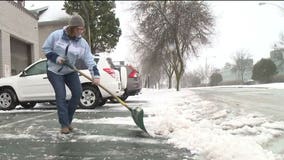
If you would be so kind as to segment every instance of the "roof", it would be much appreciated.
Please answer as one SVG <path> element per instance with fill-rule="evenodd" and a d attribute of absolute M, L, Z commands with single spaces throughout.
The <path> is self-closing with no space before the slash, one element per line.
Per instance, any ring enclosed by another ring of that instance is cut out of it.
<path fill-rule="evenodd" d="M 39 20 L 38 19 L 38 17 L 33 14 L 24 7 L 18 3 L 17 3 L 13 1 L 6 1 L 16 7 L 27 14 L 35 19 Z"/>
<path fill-rule="evenodd" d="M 70 15 L 67 14 L 63 8 L 64 1 L 42 1 L 38 3 L 36 2 L 38 1 L 30 1 L 30 5 L 26 5 L 26 9 L 27 9 L 39 15 L 39 19 L 38 21 L 39 23 L 43 22 L 56 21 L 64 21 L 70 18 Z"/>

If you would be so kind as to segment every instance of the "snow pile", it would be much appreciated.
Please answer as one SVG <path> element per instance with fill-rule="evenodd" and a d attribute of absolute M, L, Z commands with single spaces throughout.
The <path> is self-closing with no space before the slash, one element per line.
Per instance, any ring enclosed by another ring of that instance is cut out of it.
<path fill-rule="evenodd" d="M 247 159 L 260 160 L 279 160 L 284 158 L 279 155 L 275 154 L 270 151 L 265 149 L 263 146 L 274 138 L 284 134 L 284 122 L 271 122 L 261 115 L 255 114 L 242 113 L 240 110 L 234 110 L 228 106 L 222 106 L 211 102 L 205 101 L 188 89 L 183 89 L 177 93 L 175 90 L 158 90 L 144 89 L 142 98 L 150 101 L 149 107 L 143 107 L 145 114 L 153 115 L 148 118 L 145 118 L 145 125 L 152 136 L 165 136 L 169 138 L 168 143 L 171 143 L 180 148 L 187 148 L 198 155 L 198 159 L 213 160 L 243 160 Z"/>
<path fill-rule="evenodd" d="M 64 1 L 26 1 L 26 9 L 30 10 L 34 10 L 45 7 L 48 7 L 47 11 L 46 9 L 42 14 L 40 14 L 38 22 L 44 22 L 61 20 L 68 19 L 70 16 L 63 10 L 64 6 Z"/>

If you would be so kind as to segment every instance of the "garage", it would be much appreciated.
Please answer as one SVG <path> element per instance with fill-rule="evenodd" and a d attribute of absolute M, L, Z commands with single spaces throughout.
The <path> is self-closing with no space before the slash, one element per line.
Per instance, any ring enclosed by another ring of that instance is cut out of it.
<path fill-rule="evenodd" d="M 0 16 L 1 14 L 0 23 L 0 78 L 9 76 L 17 74 L 33 62 L 39 59 L 38 32 L 38 17 L 34 15 L 23 7 L 22 1 L 17 2 L 11 1 L 0 1 Z"/>
<path fill-rule="evenodd" d="M 11 51 L 11 74 L 14 75 L 18 74 L 20 72 L 30 64 L 31 64 L 32 61 L 31 56 L 31 45 L 19 40 L 15 38 L 11 37 L 10 39 Z"/>

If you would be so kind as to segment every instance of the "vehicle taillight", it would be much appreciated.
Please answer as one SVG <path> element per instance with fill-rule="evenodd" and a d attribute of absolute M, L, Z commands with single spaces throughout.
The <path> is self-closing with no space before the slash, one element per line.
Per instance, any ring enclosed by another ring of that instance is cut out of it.
<path fill-rule="evenodd" d="M 138 72 L 136 70 L 132 70 L 132 72 L 127 76 L 130 78 L 134 78 L 138 77 Z"/>
<path fill-rule="evenodd" d="M 114 69 L 110 68 L 103 68 L 103 70 L 113 77 L 114 79 L 115 77 L 115 73 Z"/>
<path fill-rule="evenodd" d="M 129 73 L 128 78 L 137 78 L 139 73 L 138 72 L 132 65 L 128 65 L 128 67 L 132 70 L 130 74 Z"/>

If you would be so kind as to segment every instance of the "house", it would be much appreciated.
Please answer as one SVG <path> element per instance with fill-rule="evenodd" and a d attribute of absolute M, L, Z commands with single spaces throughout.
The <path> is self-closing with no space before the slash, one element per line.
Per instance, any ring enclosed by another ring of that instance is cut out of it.
<path fill-rule="evenodd" d="M 244 71 L 242 74 L 241 72 L 237 70 L 234 73 L 233 70 L 234 70 L 233 68 L 234 66 L 232 64 L 228 63 L 227 62 L 223 68 L 222 68 L 220 72 L 222 76 L 224 84 L 225 83 L 227 82 L 242 81 L 242 77 L 244 82 L 245 82 L 250 80 L 252 76 L 253 63 L 253 59 L 245 59 L 247 60 L 242 60 L 243 62 L 241 63 L 245 65 Z"/>
<path fill-rule="evenodd" d="M 40 57 L 44 59 L 44 55 L 42 52 L 41 48 L 44 42 L 50 33 L 67 25 L 70 17 L 63 9 L 64 7 L 63 8 L 64 1 L 48 1 L 48 3 L 40 3 L 40 6 L 32 5 L 34 6 L 27 6 L 25 7 L 35 15 L 38 16 L 38 24 L 39 44 L 39 48 L 38 52 Z"/>
<path fill-rule="evenodd" d="M 17 74 L 24 68 L 33 62 L 39 59 L 39 55 L 38 52 L 39 48 L 38 37 L 38 19 L 36 15 L 31 14 L 28 10 L 24 8 L 24 1 L 0 1 L 0 62 L 0 77 L 4 77 Z"/>
<path fill-rule="evenodd" d="M 284 58 L 283 60 L 284 54 L 284 49 L 282 48 L 277 48 L 279 49 L 275 49 L 270 52 L 270 56 L 271 60 L 275 63 L 277 70 L 278 74 L 280 75 L 284 75 Z"/>

